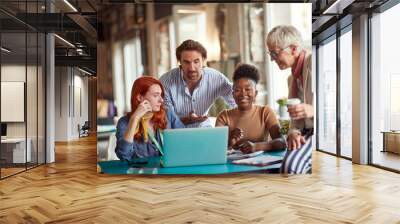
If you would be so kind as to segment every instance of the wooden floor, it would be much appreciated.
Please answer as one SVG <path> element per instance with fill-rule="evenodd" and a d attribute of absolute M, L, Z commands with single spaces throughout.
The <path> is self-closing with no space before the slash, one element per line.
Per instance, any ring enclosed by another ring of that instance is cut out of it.
<path fill-rule="evenodd" d="M 96 173 L 96 142 L 94 136 L 75 142 L 56 145 L 56 163 L 39 167 L 0 181 L 0 223 L 173 223 L 383 223 L 400 223 L 400 175 L 368 166 L 352 165 L 350 161 L 336 158 L 319 152 L 313 156 L 314 167 L 312 175 L 284 177 L 279 175 L 245 174 L 210 176 L 164 176 L 102 175 Z"/>
<path fill-rule="evenodd" d="M 38 164 L 27 164 L 27 167 L 25 167 L 25 164 L 19 164 L 18 167 L 11 167 L 1 168 L 1 178 L 4 178 L 24 171 L 28 169 L 32 169 L 38 166 L 36 165 Z"/>
<path fill-rule="evenodd" d="M 2 178 L 5 177 L 21 172 L 26 170 L 25 167 L 23 168 L 1 168 L 1 176 Z"/>
<path fill-rule="evenodd" d="M 393 169 L 398 170 L 400 170 L 400 154 L 398 154 L 390 152 L 383 152 L 376 150 L 373 155 L 373 163 L 379 165 Z"/>

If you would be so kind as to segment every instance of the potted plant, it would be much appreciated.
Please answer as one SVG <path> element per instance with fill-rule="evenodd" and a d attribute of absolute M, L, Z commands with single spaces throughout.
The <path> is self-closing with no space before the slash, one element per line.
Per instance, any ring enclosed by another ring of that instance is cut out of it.
<path fill-rule="evenodd" d="M 289 100 L 285 97 L 279 99 L 275 102 L 277 102 L 279 106 L 278 111 L 279 115 L 280 129 L 281 134 L 286 135 L 288 131 L 289 127 L 290 118 L 288 113 L 287 110 L 287 100 Z"/>
<path fill-rule="evenodd" d="M 278 111 L 280 119 L 288 119 L 289 117 L 289 115 L 287 111 L 287 99 L 288 98 L 284 97 L 279 99 L 275 102 L 277 102 L 279 106 Z"/>

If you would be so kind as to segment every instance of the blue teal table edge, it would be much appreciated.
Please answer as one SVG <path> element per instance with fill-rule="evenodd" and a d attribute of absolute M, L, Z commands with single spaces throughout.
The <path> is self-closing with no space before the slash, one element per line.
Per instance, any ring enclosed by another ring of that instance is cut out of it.
<path fill-rule="evenodd" d="M 107 161 L 101 161 L 97 163 L 100 173 L 109 174 L 178 174 L 178 175 L 183 174 L 189 175 L 220 174 L 263 171 L 280 168 L 281 162 L 265 166 L 239 165 L 234 164 L 229 161 L 225 164 L 207 165 L 195 166 L 173 167 L 160 167 L 160 157 L 152 157 L 147 159 L 145 163 L 141 162 L 144 160 L 138 160 L 135 164 L 135 161 L 130 162 L 117 160 Z M 287 150 L 281 150 L 283 151 L 265 152 L 264 155 L 278 156 L 283 158 Z"/>

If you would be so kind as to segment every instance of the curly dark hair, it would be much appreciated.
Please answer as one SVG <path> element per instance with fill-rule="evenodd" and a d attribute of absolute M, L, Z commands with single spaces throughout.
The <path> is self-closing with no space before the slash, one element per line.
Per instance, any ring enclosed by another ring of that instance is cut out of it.
<path fill-rule="evenodd" d="M 258 69 L 253 65 L 243 63 L 238 65 L 237 66 L 233 74 L 233 81 L 237 81 L 238 79 L 245 78 L 252 80 L 257 84 L 259 82 L 260 78 L 260 74 Z"/>
<path fill-rule="evenodd" d="M 203 45 L 200 43 L 196 41 L 190 39 L 183 41 L 176 49 L 176 57 L 179 62 L 183 51 L 196 51 L 200 53 L 202 55 L 203 59 L 206 59 L 207 57 L 207 52 Z"/>

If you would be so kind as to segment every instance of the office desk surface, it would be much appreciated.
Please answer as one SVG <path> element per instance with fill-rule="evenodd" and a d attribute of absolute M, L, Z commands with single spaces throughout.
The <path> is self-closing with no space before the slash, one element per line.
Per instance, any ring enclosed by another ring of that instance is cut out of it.
<path fill-rule="evenodd" d="M 98 162 L 99 173 L 112 174 L 218 174 L 235 173 L 244 172 L 263 171 L 280 168 L 281 164 L 282 163 L 278 163 L 265 166 L 238 165 L 230 163 L 230 160 L 226 164 L 210 165 L 195 166 L 175 167 L 170 167 L 166 168 L 160 166 L 160 157 L 151 157 L 145 163 L 141 163 L 143 160 L 136 163 L 116 160 L 110 161 L 104 161 Z M 286 149 L 281 151 L 273 152 L 267 152 L 263 155 L 281 156 L 283 159 Z"/>
<path fill-rule="evenodd" d="M 1 143 L 14 143 L 25 142 L 26 139 L 24 138 L 16 138 L 6 137 L 8 138 L 1 139 Z M 27 141 L 30 141 L 30 138 L 27 138 Z"/>

